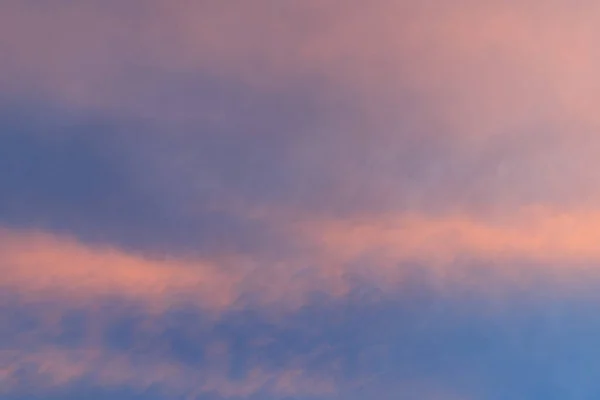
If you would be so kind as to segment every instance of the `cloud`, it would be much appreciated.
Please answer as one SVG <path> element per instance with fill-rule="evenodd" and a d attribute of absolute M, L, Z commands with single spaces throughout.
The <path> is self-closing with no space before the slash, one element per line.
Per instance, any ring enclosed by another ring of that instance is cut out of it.
<path fill-rule="evenodd" d="M 216 311 L 241 305 L 285 305 L 295 307 L 314 291 L 323 291 L 336 295 L 341 289 L 339 279 L 333 280 L 318 269 L 304 271 L 300 263 L 268 263 L 268 260 L 255 259 L 243 254 L 222 255 L 211 259 L 190 259 L 167 256 L 161 259 L 149 258 L 133 253 L 126 253 L 111 247 L 90 247 L 69 239 L 41 233 L 18 233 L 4 230 L 1 234 L 0 257 L 0 268 L 3 273 L 0 285 L 5 290 L 35 301 L 47 298 L 71 299 L 89 304 L 104 299 L 117 298 L 140 303 L 146 307 L 162 309 L 173 305 L 191 303 L 199 307 Z"/>
<path fill-rule="evenodd" d="M 37 107 L 30 104 L 10 107 L 0 113 L 0 189 L 4 195 L 0 198 L 0 225 L 20 228 L 37 228 L 75 235 L 82 241 L 107 244 L 155 253 L 184 251 L 202 253 L 223 251 L 224 246 L 235 249 L 258 249 L 263 241 L 274 243 L 278 241 L 267 226 L 261 226 L 234 203 L 236 196 L 244 203 L 257 198 L 260 192 L 277 186 L 282 179 L 277 172 L 278 154 L 291 145 L 284 140 L 271 144 L 277 124 L 261 138 L 252 134 L 239 144 L 241 128 L 206 120 L 202 134 L 187 136 L 182 133 L 171 141 L 159 140 L 152 124 L 136 121 L 108 118 L 95 114 L 72 114 L 49 106 Z M 246 118 L 238 117 L 245 130 L 251 124 L 258 130 L 269 125 L 250 113 Z M 293 104 L 281 108 L 290 110 L 281 118 L 294 117 Z M 253 106 L 264 115 L 266 106 Z M 254 177 L 252 186 L 245 182 L 248 176 Z"/>
<path fill-rule="evenodd" d="M 329 214 L 362 212 L 366 210 L 486 213 L 540 204 L 562 208 L 595 207 L 600 192 L 593 178 L 598 147 L 594 93 L 596 5 L 591 2 L 569 3 L 462 1 L 441 5 L 428 2 L 382 0 L 365 5 L 359 2 L 292 2 L 276 6 L 264 1 L 236 8 L 214 2 L 180 2 L 166 6 L 159 2 L 93 2 L 83 5 L 6 2 L 2 15 L 2 47 L 13 65 L 4 84 L 12 86 L 9 105 L 21 94 L 26 108 L 32 102 L 61 104 L 55 117 L 70 126 L 78 113 L 91 113 L 110 126 L 101 130 L 84 122 L 69 130 L 80 135 L 111 137 L 103 143 L 84 143 L 97 171 L 109 167 L 121 196 L 112 208 L 129 210 L 114 216 L 101 205 L 79 217 L 51 212 L 71 233 L 90 234 L 74 224 L 97 213 L 111 224 L 99 233 L 122 243 L 151 234 L 152 245 L 186 243 L 186 249 L 202 247 L 221 226 L 226 226 L 220 235 L 239 239 L 235 246 L 260 247 L 250 239 L 256 231 L 269 231 L 227 211 L 214 212 L 214 206 L 253 209 L 290 208 Z M 41 212 L 49 201 L 40 202 L 20 212 L 26 215 Z M 42 162 L 52 163 L 62 152 L 52 149 L 53 157 L 40 150 Z M 107 176 L 82 170 L 82 175 L 105 182 Z M 60 127 L 48 133 L 57 137 L 68 128 Z M 73 158 L 69 168 L 77 169 L 82 164 Z M 277 235 L 265 233 L 264 241 L 276 240 Z M 126 216 L 128 230 L 117 220 Z M 65 185 L 76 179 L 64 174 Z M 107 151 L 98 162 L 98 148 Z M 213 233 L 199 234 L 208 225 Z M 103 225 L 95 219 L 89 225 Z"/>
<path fill-rule="evenodd" d="M 62 297 L 84 300 L 114 296 L 127 298 L 151 303 L 155 301 L 159 303 L 186 294 L 201 298 L 208 304 L 218 305 L 232 302 L 230 291 L 236 280 L 234 274 L 228 275 L 211 263 L 195 262 L 192 267 L 181 262 L 171 261 L 153 261 L 126 254 L 110 249 L 92 249 L 77 245 L 75 242 L 64 241 L 42 234 L 25 235 L 21 236 L 2 232 L 1 263 L 4 274 L 1 285 L 7 290 L 16 290 L 32 296 L 46 296 L 49 292 Z"/>
<path fill-rule="evenodd" d="M 31 385 L 24 390 L 29 393 L 41 393 L 67 387 L 75 387 L 83 381 L 87 380 L 100 387 L 111 388 L 129 387 L 138 392 L 142 393 L 154 387 L 172 395 L 186 395 L 195 398 L 202 395 L 217 395 L 223 398 L 239 398 L 261 393 L 283 396 L 292 395 L 328 395 L 333 391 L 330 383 L 316 377 L 307 376 L 303 371 L 284 371 L 270 372 L 257 369 L 248 371 L 246 379 L 234 381 L 214 370 L 205 371 L 201 374 L 195 369 L 167 363 L 134 363 L 126 357 L 117 355 L 108 356 L 102 349 L 93 349 L 67 350 L 49 348 L 35 353 L 23 354 L 12 351 L 0 351 L 0 358 L 6 378 L 1 390 L 6 395 L 24 389 L 24 384 Z"/>
<path fill-rule="evenodd" d="M 459 134 L 473 134 L 518 128 L 520 124 L 545 118 L 596 124 L 593 109 L 594 92 L 588 84 L 598 63 L 595 47 L 597 5 L 588 1 L 573 4 L 565 1 L 539 2 L 460 1 L 441 5 L 410 0 L 382 0 L 366 5 L 356 1 L 292 2 L 275 6 L 268 1 L 232 7 L 214 2 L 199 3 L 184 1 L 167 5 L 155 1 L 124 4 L 113 2 L 94 2 L 78 5 L 63 3 L 50 7 L 37 3 L 9 2 L 4 5 L 2 47 L 13 67 L 8 71 L 23 78 L 10 80 L 16 86 L 30 78 L 51 92 L 69 98 L 80 104 L 116 101 L 124 89 L 135 96 L 140 87 L 134 78 L 148 73 L 208 71 L 223 78 L 238 77 L 264 85 L 286 85 L 295 80 L 318 79 L 347 89 L 363 107 L 395 112 L 394 93 L 410 92 L 417 98 L 425 96 L 428 103 L 444 121 L 453 123 Z"/>
<path fill-rule="evenodd" d="M 585 277 L 598 275 L 594 265 L 600 258 L 593 233 L 597 231 L 599 218 L 595 213 L 564 213 L 543 209 L 492 220 L 475 219 L 459 215 L 438 218 L 414 214 L 387 215 L 377 219 L 299 221 L 286 227 L 288 236 L 296 238 L 297 247 L 306 249 L 292 258 L 288 255 L 261 257 L 260 253 L 233 253 L 207 258 L 176 257 L 152 258 L 106 246 L 89 246 L 67 238 L 39 232 L 2 231 L 0 250 L 0 265 L 3 271 L 0 283 L 5 289 L 35 298 L 49 295 L 91 301 L 113 297 L 139 301 L 150 306 L 166 306 L 188 302 L 210 309 L 220 310 L 236 306 L 286 304 L 293 307 L 303 306 L 315 292 L 335 296 L 346 296 L 353 287 L 353 279 L 365 280 L 393 293 L 401 288 L 416 266 L 443 290 L 461 286 L 489 288 L 490 283 L 510 291 L 512 286 L 531 285 L 535 277 L 549 277 L 566 288 Z M 472 273 L 476 270 L 487 272 L 493 280 Z"/>
<path fill-rule="evenodd" d="M 0 209 L 0 386 L 7 396 L 105 397 L 248 398 L 393 398 L 472 399 L 593 397 L 597 357 L 589 356 L 598 328 L 594 320 L 600 254 L 594 239 L 600 223 L 598 169 L 598 10 L 598 2 L 462 0 L 443 2 L 409 0 L 256 1 L 233 5 L 216 1 L 92 1 L 81 3 L 7 0 L 0 9 Z"/>
<path fill-rule="evenodd" d="M 92 392 L 128 389 L 134 393 L 181 398 L 255 398 L 278 398 L 293 397 L 358 399 L 377 394 L 386 400 L 399 393 L 409 398 L 503 398 L 522 393 L 533 397 L 548 393 L 577 394 L 594 392 L 593 380 L 588 379 L 597 371 L 592 343 L 599 328 L 593 317 L 596 295 L 558 293 L 550 287 L 516 293 L 499 306 L 487 298 L 487 294 L 448 296 L 425 285 L 408 287 L 386 298 L 368 296 L 360 290 L 342 301 L 319 299 L 300 308 L 278 316 L 244 310 L 233 310 L 216 317 L 194 307 L 176 306 L 159 313 L 144 310 L 126 301 L 107 303 L 96 301 L 92 307 L 77 302 L 21 304 L 15 313 L 2 313 L 2 342 L 0 362 L 9 380 L 3 382 L 4 395 L 68 395 L 86 388 Z M 74 311 L 83 315 L 82 339 L 73 341 L 72 322 Z M 10 328 L 16 332 L 12 337 L 5 334 Z"/>
<path fill-rule="evenodd" d="M 595 244 L 593 232 L 597 230 L 599 218 L 597 212 L 567 212 L 541 208 L 524 209 L 512 215 L 503 214 L 495 218 L 479 219 L 464 215 L 444 215 L 438 218 L 427 215 L 412 213 L 385 214 L 375 218 L 358 216 L 354 219 L 329 220 L 299 223 L 308 236 L 312 236 L 325 249 L 351 259 L 365 253 L 393 258 L 397 261 L 408 260 L 418 260 L 439 265 L 446 265 L 463 256 L 498 261 L 513 259 L 537 261 L 542 263 L 595 262 L 600 255 Z"/>

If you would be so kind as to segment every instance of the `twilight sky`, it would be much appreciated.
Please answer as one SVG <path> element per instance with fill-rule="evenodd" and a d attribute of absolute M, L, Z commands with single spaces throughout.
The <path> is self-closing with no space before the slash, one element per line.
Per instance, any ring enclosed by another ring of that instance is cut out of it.
<path fill-rule="evenodd" d="M 2 0 L 0 4 L 0 399 L 13 400 L 589 400 L 600 396 L 600 1 L 589 0 Z"/>

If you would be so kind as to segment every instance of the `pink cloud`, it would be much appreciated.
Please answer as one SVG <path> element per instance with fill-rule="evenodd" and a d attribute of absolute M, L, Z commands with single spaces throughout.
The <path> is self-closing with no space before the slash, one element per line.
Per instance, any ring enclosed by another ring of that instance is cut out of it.
<path fill-rule="evenodd" d="M 291 2 L 275 6 L 266 0 L 232 7 L 216 2 L 134 2 L 127 6 L 116 2 L 78 4 L 66 3 L 48 8 L 40 4 L 12 1 L 3 5 L 0 48 L 12 67 L 5 75 L 13 86 L 28 83 L 26 89 L 37 90 L 36 85 L 46 86 L 50 92 L 82 104 L 117 101 L 129 87 L 134 95 L 135 66 L 167 71 L 204 71 L 212 74 L 239 78 L 262 85 L 285 85 L 300 77 L 319 76 L 348 90 L 372 113 L 393 109 L 396 93 L 408 91 L 426 97 L 432 110 L 455 127 L 459 134 L 488 134 L 537 117 L 550 118 L 571 124 L 597 124 L 593 105 L 597 103 L 595 72 L 600 61 L 596 47 L 598 6 L 592 2 L 573 3 L 564 1 L 542 2 L 462 1 L 442 4 L 409 0 L 382 0 L 371 3 L 330 1 Z"/>
<path fill-rule="evenodd" d="M 295 308 L 303 305 L 314 290 L 344 297 L 350 288 L 348 278 L 355 274 L 376 282 L 392 292 L 401 288 L 406 265 L 417 262 L 443 290 L 468 286 L 488 287 L 491 282 L 477 280 L 470 269 L 474 262 L 497 278 L 498 288 L 527 285 L 527 276 L 554 276 L 566 284 L 589 273 L 598 273 L 590 266 L 600 259 L 600 252 L 594 239 L 600 224 L 600 216 L 594 212 L 564 212 L 539 207 L 510 215 L 502 215 L 493 220 L 457 214 L 436 217 L 411 213 L 339 220 L 332 219 L 302 220 L 285 228 L 300 243 L 304 243 L 305 253 L 279 259 L 265 259 L 249 254 L 231 255 L 213 259 L 153 259 L 107 247 L 91 247 L 66 238 L 40 233 L 17 233 L 4 230 L 0 247 L 0 288 L 17 292 L 34 300 L 51 298 L 92 302 L 106 298 L 118 298 L 141 303 L 158 310 L 178 304 L 192 303 L 204 309 L 216 311 L 239 307 Z"/>

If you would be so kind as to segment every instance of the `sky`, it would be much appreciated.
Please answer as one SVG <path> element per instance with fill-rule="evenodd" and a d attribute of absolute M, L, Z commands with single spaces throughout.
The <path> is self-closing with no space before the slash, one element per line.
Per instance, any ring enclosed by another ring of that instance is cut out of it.
<path fill-rule="evenodd" d="M 0 398 L 7 400 L 585 400 L 600 397 L 600 174 L 600 46 L 600 2 L 589 0 L 82 0 L 3 0 L 0 7 Z"/>

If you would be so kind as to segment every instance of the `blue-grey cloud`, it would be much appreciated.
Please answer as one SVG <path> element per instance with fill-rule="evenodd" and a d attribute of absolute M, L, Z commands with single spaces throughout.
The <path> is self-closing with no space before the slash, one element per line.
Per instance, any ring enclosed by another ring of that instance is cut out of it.
<path fill-rule="evenodd" d="M 593 343 L 600 330 L 600 325 L 594 315 L 592 290 L 577 296 L 555 294 L 552 285 L 543 285 L 533 292 L 516 293 L 511 300 L 498 305 L 478 295 L 469 293 L 450 299 L 441 296 L 427 283 L 416 277 L 415 284 L 406 292 L 385 296 L 364 286 L 358 289 L 346 300 L 320 300 L 284 316 L 275 317 L 252 311 L 233 311 L 215 318 L 192 308 L 177 308 L 158 316 L 149 314 L 133 305 L 118 303 L 99 305 L 95 312 L 68 305 L 20 305 L 4 322 L 14 330 L 13 338 L 3 335 L 3 349 L 17 349 L 25 356 L 50 346 L 61 351 L 101 347 L 103 357 L 125 357 L 132 362 L 151 366 L 166 363 L 182 370 L 206 374 L 217 369 L 232 384 L 251 380 L 257 367 L 274 374 L 286 370 L 297 370 L 335 383 L 336 393 L 318 395 L 314 398 L 364 398 L 370 394 L 387 398 L 405 393 L 428 395 L 425 386 L 453 395 L 461 394 L 470 398 L 581 398 L 591 396 L 599 389 L 593 378 L 600 369 Z M 50 387 L 68 396 L 92 385 L 100 384 L 94 370 L 102 367 L 102 358 L 86 366 L 86 374 L 66 384 Z M 151 394 L 155 389 L 181 399 L 191 387 L 178 387 L 171 382 L 161 380 L 159 374 L 155 382 L 138 383 L 137 391 Z M 279 399 L 288 397 L 273 392 L 268 384 L 256 391 Z M 35 386 L 40 383 L 33 368 L 29 379 L 24 375 L 21 384 L 32 378 Z M 46 317 L 49 312 L 59 317 L 53 326 Z M 107 387 L 98 386 L 98 393 L 106 393 Z M 32 342 L 17 342 L 28 336 Z M 215 344 L 222 346 L 223 351 L 215 351 Z M 197 398 L 213 398 L 206 393 Z M 17 392 L 28 389 L 18 386 Z"/>

